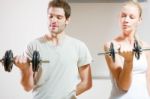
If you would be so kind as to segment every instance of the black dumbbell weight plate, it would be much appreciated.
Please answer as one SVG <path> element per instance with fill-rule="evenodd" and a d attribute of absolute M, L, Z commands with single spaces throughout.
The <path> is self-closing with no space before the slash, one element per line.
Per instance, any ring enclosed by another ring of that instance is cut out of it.
<path fill-rule="evenodd" d="M 3 63 L 5 71 L 10 72 L 12 70 L 13 64 L 13 54 L 11 50 L 9 50 L 5 52 L 5 56 L 3 58 Z"/>
<path fill-rule="evenodd" d="M 37 72 L 39 68 L 40 62 L 40 55 L 38 51 L 34 51 L 33 53 L 32 60 L 32 68 L 33 72 Z"/>
<path fill-rule="evenodd" d="M 115 52 L 113 43 L 111 42 L 109 50 L 110 54 L 110 55 L 115 63 Z"/>
<path fill-rule="evenodd" d="M 135 56 L 138 60 L 140 58 L 141 48 L 137 41 L 135 39 L 134 45 L 134 49 L 132 50 L 135 52 Z"/>

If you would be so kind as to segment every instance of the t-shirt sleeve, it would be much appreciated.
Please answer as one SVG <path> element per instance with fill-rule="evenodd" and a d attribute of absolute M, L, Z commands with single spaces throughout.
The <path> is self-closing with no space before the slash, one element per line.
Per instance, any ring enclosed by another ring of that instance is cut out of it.
<path fill-rule="evenodd" d="M 32 43 L 30 42 L 25 49 L 23 53 L 23 55 L 29 58 L 30 59 L 32 59 L 32 56 L 34 48 Z"/>
<path fill-rule="evenodd" d="M 91 64 L 92 60 L 92 57 L 90 53 L 88 48 L 87 47 L 83 42 L 79 47 L 79 55 L 78 64 L 77 62 L 78 67 L 85 66 L 83 65 Z"/>
<path fill-rule="evenodd" d="M 37 50 L 37 45 L 36 47 L 37 42 L 35 41 L 30 41 L 32 42 L 28 43 L 27 48 L 26 46 L 24 53 L 23 51 L 24 56 L 28 57 L 31 61 L 32 59 L 33 51 L 36 50 Z M 35 87 L 41 84 L 42 83 L 44 82 L 40 80 L 39 80 L 41 76 L 42 72 L 41 66 L 40 66 L 35 78 L 34 79 L 34 83 L 36 86 Z"/>

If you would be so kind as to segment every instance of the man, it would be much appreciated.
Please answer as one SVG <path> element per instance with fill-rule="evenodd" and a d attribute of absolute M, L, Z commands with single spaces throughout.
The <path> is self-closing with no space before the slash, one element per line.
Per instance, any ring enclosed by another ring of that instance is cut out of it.
<path fill-rule="evenodd" d="M 21 82 L 23 86 L 26 91 L 29 91 L 33 89 L 33 95 L 34 99 L 76 99 L 76 95 L 77 96 L 89 89 L 92 85 L 92 81 L 90 64 L 92 60 L 91 56 L 88 49 L 85 44 L 81 41 L 71 37 L 65 34 L 65 29 L 69 22 L 70 18 L 71 10 L 70 6 L 66 1 L 60 0 L 54 0 L 50 2 L 48 6 L 47 13 L 49 21 L 48 30 L 49 28 L 49 33 L 29 43 L 25 52 L 25 55 L 21 56 L 16 56 L 15 63 L 17 67 L 21 70 L 22 76 Z M 27 60 L 32 57 L 32 54 L 34 50 L 38 50 L 40 54 L 42 60 L 48 60 L 51 62 L 47 63 L 41 65 L 37 73 L 33 73 L 31 64 Z M 80 80 L 78 83 L 78 75 L 79 73 Z"/>

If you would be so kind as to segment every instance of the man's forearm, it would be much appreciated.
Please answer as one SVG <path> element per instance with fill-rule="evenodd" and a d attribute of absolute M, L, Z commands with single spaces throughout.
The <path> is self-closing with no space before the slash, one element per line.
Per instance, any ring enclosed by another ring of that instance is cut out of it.
<path fill-rule="evenodd" d="M 34 83 L 33 72 L 29 69 L 25 70 L 21 70 L 22 75 L 21 82 L 21 83 L 26 91 L 29 91 L 33 89 Z"/>
<path fill-rule="evenodd" d="M 81 94 L 91 88 L 92 84 L 93 83 L 80 82 L 77 86 L 76 90 L 76 94 L 77 96 Z"/>

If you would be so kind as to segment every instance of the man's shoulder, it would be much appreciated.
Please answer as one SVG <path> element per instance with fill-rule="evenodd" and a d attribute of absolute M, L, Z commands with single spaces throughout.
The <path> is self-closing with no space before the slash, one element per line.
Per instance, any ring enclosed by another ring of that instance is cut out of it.
<path fill-rule="evenodd" d="M 81 40 L 77 38 L 73 37 L 67 35 L 68 40 L 72 41 L 72 42 L 80 44 L 84 44 L 84 41 Z"/>
<path fill-rule="evenodd" d="M 43 44 L 41 43 L 45 41 L 44 36 L 39 36 L 41 37 L 37 37 L 28 42 L 28 44 L 26 45 L 31 46 L 35 46 L 41 44 Z"/>

